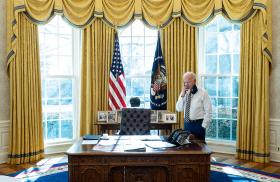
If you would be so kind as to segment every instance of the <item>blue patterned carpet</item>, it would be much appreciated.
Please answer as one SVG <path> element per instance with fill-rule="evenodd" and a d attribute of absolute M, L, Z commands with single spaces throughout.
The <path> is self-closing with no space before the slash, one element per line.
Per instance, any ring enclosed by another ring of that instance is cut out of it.
<path fill-rule="evenodd" d="M 211 162 L 211 173 L 210 182 L 225 182 L 229 181 L 238 182 L 252 182 L 257 181 L 276 182 L 280 182 L 280 176 L 275 174 L 266 173 L 261 171 L 235 166 L 219 163 L 215 163 Z M 68 168 L 67 163 L 57 163 L 59 164 L 43 165 L 36 167 L 30 168 L 26 170 L 20 171 L 11 175 L 9 175 L 21 180 L 29 182 L 30 181 L 47 182 L 51 181 L 52 182 L 68 182 Z"/>

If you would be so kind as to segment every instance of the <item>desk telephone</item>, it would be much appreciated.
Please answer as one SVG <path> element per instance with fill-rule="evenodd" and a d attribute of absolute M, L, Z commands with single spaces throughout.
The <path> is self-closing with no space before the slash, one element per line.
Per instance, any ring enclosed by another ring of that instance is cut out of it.
<path fill-rule="evenodd" d="M 189 131 L 181 129 L 176 129 L 176 131 L 175 129 L 167 139 L 167 142 L 174 144 L 178 146 L 183 145 L 189 143 L 189 140 L 187 139 L 190 133 Z"/>

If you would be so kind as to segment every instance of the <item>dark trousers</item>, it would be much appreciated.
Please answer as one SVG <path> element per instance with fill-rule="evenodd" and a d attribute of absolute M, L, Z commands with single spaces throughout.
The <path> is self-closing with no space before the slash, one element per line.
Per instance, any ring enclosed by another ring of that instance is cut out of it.
<path fill-rule="evenodd" d="M 204 140 L 205 142 L 205 128 L 202 127 L 202 125 L 203 119 L 199 119 L 201 120 L 197 120 L 192 122 L 184 122 L 184 129 L 190 131 L 191 134 L 194 134 L 197 139 Z"/>

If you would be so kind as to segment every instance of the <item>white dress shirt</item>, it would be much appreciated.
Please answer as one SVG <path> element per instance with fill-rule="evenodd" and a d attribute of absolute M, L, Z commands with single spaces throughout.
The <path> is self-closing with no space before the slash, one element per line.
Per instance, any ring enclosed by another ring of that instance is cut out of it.
<path fill-rule="evenodd" d="M 198 90 L 194 95 L 193 93 L 191 97 L 190 112 L 190 120 L 204 119 L 203 120 L 202 127 L 206 128 L 207 129 L 208 128 L 211 121 L 212 113 L 212 108 L 211 101 L 209 97 L 207 92 L 201 88 L 197 87 L 199 89 Z M 176 104 L 176 110 L 180 112 L 183 111 L 185 112 L 186 104 L 186 99 L 190 91 L 187 92 L 184 97 L 179 96 L 178 100 Z"/>

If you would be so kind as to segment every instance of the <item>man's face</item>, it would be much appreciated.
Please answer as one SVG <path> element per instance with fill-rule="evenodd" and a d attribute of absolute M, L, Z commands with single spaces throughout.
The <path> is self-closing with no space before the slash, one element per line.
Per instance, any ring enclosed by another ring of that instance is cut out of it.
<path fill-rule="evenodd" d="M 183 79 L 184 83 L 185 90 L 186 89 L 191 89 L 195 84 L 195 80 L 193 79 L 192 75 L 185 75 Z"/>

